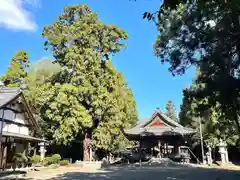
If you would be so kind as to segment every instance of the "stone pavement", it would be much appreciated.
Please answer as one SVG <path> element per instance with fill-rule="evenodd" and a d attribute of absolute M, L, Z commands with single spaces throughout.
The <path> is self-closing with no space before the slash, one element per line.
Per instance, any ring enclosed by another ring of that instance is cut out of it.
<path fill-rule="evenodd" d="M 85 180 L 240 180 L 240 171 L 233 171 L 220 169 L 200 168 L 188 167 L 184 166 L 180 167 L 115 167 L 111 167 L 99 170 L 95 168 L 84 168 L 75 166 L 77 167 L 62 167 L 55 169 L 47 169 L 35 172 L 29 172 L 25 179 L 30 180 L 80 180 L 78 179 Z"/>

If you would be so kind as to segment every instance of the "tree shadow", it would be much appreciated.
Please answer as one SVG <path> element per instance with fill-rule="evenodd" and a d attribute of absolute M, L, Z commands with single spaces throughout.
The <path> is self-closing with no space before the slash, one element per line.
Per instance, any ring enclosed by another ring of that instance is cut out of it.
<path fill-rule="evenodd" d="M 0 180 L 2 179 L 6 180 L 4 179 L 7 179 L 18 176 L 25 176 L 26 175 L 26 171 L 17 170 L 15 171 L 4 171 L 0 172 Z"/>
<path fill-rule="evenodd" d="M 90 173 L 78 172 L 70 172 L 59 175 L 53 178 L 47 180 L 79 180 L 79 179 L 84 180 L 122 180 L 120 179 L 127 180 L 184 180 L 240 180 L 240 171 L 216 169 L 193 167 L 184 166 L 180 167 L 119 167 L 116 166 L 112 167 L 108 167 L 100 170 L 101 172 Z"/>

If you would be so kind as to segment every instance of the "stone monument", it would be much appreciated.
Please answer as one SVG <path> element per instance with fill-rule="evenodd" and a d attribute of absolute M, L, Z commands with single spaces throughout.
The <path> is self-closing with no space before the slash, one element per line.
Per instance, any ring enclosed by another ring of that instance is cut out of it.
<path fill-rule="evenodd" d="M 224 142 L 223 141 L 221 138 L 219 141 L 218 148 L 219 146 L 219 152 L 221 156 L 221 162 L 224 163 L 228 163 L 229 161 L 228 157 L 227 144 Z"/>
<path fill-rule="evenodd" d="M 206 153 L 207 159 L 207 163 L 208 165 L 212 165 L 213 160 L 212 159 L 212 152 L 210 147 L 208 147 L 208 152 Z"/>

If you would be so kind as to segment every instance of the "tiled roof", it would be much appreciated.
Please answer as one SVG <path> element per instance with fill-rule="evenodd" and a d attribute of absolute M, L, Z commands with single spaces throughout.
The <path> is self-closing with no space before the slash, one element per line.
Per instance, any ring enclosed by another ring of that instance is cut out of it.
<path fill-rule="evenodd" d="M 48 142 L 48 141 L 41 138 L 34 137 L 32 136 L 26 135 L 15 133 L 7 132 L 3 131 L 3 136 L 15 137 L 16 138 L 28 140 L 32 141 L 43 142 Z"/>
<path fill-rule="evenodd" d="M 21 94 L 21 92 L 20 88 L 12 88 L 4 87 L 0 87 L 0 108 L 4 106 L 14 99 Z"/>
<path fill-rule="evenodd" d="M 139 121 L 139 122 L 136 126 L 131 129 L 123 131 L 128 135 L 138 135 L 146 133 L 146 134 L 151 135 L 159 136 L 162 135 L 183 135 L 192 134 L 196 132 L 192 129 L 184 127 L 175 121 L 168 117 L 162 112 L 158 109 L 157 109 L 150 118 L 143 120 Z M 148 126 L 148 124 L 154 120 L 156 116 L 160 116 L 166 123 L 170 125 L 171 126 L 164 126 L 160 128 Z"/>
<path fill-rule="evenodd" d="M 182 127 L 174 127 L 164 126 L 166 127 L 157 128 L 155 127 L 139 128 L 134 127 L 134 128 L 127 130 L 125 130 L 125 133 L 129 135 L 138 135 L 142 134 L 144 136 L 145 133 L 150 136 L 151 135 L 157 136 L 166 135 L 185 135 L 194 133 L 195 132 L 191 129 Z"/>

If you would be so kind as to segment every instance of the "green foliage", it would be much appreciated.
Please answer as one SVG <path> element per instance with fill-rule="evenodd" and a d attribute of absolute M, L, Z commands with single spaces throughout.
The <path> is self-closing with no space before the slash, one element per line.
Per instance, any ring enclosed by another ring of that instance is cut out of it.
<path fill-rule="evenodd" d="M 176 107 L 175 106 L 171 100 L 170 99 L 166 105 L 165 110 L 166 108 L 166 113 L 165 111 L 166 116 L 167 116 L 173 120 L 177 122 L 179 121 L 177 115 L 176 111 Z"/>
<path fill-rule="evenodd" d="M 61 158 L 62 157 L 58 154 L 55 154 L 51 156 L 47 156 L 44 160 L 44 165 L 47 166 L 53 164 L 58 164 L 60 162 Z"/>
<path fill-rule="evenodd" d="M 215 137 L 219 137 L 218 132 L 225 132 L 220 135 L 225 136 L 225 140 L 231 144 L 236 144 L 240 136 L 232 138 L 231 134 L 240 134 L 240 125 L 239 116 L 240 112 L 239 89 L 239 66 L 240 62 L 239 53 L 240 42 L 236 40 L 240 30 L 240 26 L 238 20 L 240 8 L 240 2 L 236 0 L 232 1 L 204 1 L 200 0 L 194 1 L 176 1 L 172 0 L 164 3 L 152 18 L 156 23 L 159 34 L 154 47 L 155 55 L 159 57 L 163 63 L 170 63 L 169 71 L 174 75 L 179 75 L 184 74 L 187 69 L 193 65 L 197 67 L 200 73 L 195 83 L 196 87 L 192 87 L 184 92 L 185 97 L 183 102 L 188 105 L 181 107 L 184 113 L 180 114 L 184 120 L 184 124 L 189 124 L 188 121 L 192 121 L 190 116 L 201 116 L 208 132 L 208 138 L 214 142 Z M 194 119 L 191 124 L 196 124 Z M 214 135 L 209 132 L 215 131 Z"/>
<path fill-rule="evenodd" d="M 60 163 L 61 166 L 65 166 L 69 164 L 69 161 L 67 160 L 61 160 Z"/>
<path fill-rule="evenodd" d="M 20 50 L 22 51 L 19 51 L 12 57 L 8 70 L 1 78 L 5 85 L 9 87 L 18 87 L 25 82 L 24 81 L 24 80 L 27 75 L 27 71 L 26 70 L 30 63 L 28 54 L 24 51 Z"/>
<path fill-rule="evenodd" d="M 24 75 L 24 83 L 27 83 L 27 88 L 23 90 L 26 98 L 31 106 L 31 109 L 41 128 L 39 135 L 59 144 L 67 144 L 72 142 L 75 138 L 83 139 L 86 132 L 93 140 L 91 144 L 95 147 L 109 151 L 116 151 L 130 143 L 126 140 L 121 131 L 124 128 L 129 128 L 137 122 L 137 117 L 136 106 L 132 92 L 128 87 L 123 75 L 114 68 L 110 60 L 111 57 L 125 47 L 124 42 L 128 37 L 127 33 L 116 26 L 102 23 L 98 18 L 97 14 L 93 12 L 85 5 L 78 5 L 64 7 L 64 13 L 60 15 L 54 23 L 45 27 L 42 34 L 46 41 L 45 48 L 51 50 L 54 57 L 54 62 L 46 59 L 35 62 Z M 45 164 L 52 164 L 54 160 L 50 157 L 46 157 Z M 7 77 L 12 73 L 8 73 L 3 77 Z M 17 85 L 18 87 L 23 81 Z"/>
<path fill-rule="evenodd" d="M 26 164 L 28 160 L 28 159 L 25 155 L 21 153 L 18 153 L 13 156 L 13 161 L 18 165 L 22 164 Z"/>
<path fill-rule="evenodd" d="M 133 96 L 131 90 L 125 86 L 125 82 L 124 78 L 121 73 L 116 72 L 116 71 L 112 66 L 109 61 L 105 66 L 112 69 L 112 74 L 109 75 L 111 80 L 116 83 L 112 83 L 112 91 L 109 95 L 108 109 L 105 113 L 103 118 L 99 125 L 99 126 L 93 134 L 93 143 L 96 148 L 104 149 L 111 152 L 114 152 L 124 148 L 124 146 L 128 146 L 129 144 L 128 140 L 124 136 L 121 131 L 121 129 L 127 129 L 133 126 L 137 121 L 136 105 L 134 99 L 133 101 Z"/>
<path fill-rule="evenodd" d="M 61 161 L 61 156 L 59 154 L 56 154 L 52 155 L 53 164 L 54 163 L 59 163 L 60 159 Z"/>
<path fill-rule="evenodd" d="M 49 156 L 45 157 L 45 158 L 43 162 L 44 165 L 47 166 L 53 164 L 54 164 L 54 160 L 53 160 L 52 156 Z"/>
<path fill-rule="evenodd" d="M 41 131 L 39 131 L 39 136 L 44 136 L 48 138 L 49 138 L 49 140 L 53 139 L 49 137 L 52 135 L 50 122 L 45 121 L 44 117 L 46 109 L 45 108 L 45 103 L 49 101 L 53 94 L 53 90 L 54 90 L 51 84 L 52 77 L 57 73 L 60 71 L 60 66 L 57 64 L 53 64 L 51 60 L 47 59 L 43 59 L 34 63 L 34 64 L 30 66 L 26 79 L 27 87 L 24 91 L 24 95 L 25 95 L 28 102 L 31 106 L 31 110 L 34 115 L 35 118 L 38 122 L 41 128 Z"/>
<path fill-rule="evenodd" d="M 237 132 L 237 125 L 233 124 L 231 120 L 221 111 L 220 104 L 218 103 L 214 105 L 211 102 L 211 98 L 206 96 L 198 96 L 197 94 L 202 92 L 204 85 L 202 82 L 198 81 L 201 74 L 198 70 L 197 76 L 190 88 L 184 89 L 183 104 L 181 105 L 180 118 L 180 123 L 186 126 L 189 126 L 195 129 L 199 130 L 199 123 L 202 122 L 203 136 L 204 140 L 206 144 L 212 148 L 215 148 L 220 138 L 226 141 L 230 145 L 236 145 L 238 142 L 239 136 Z M 199 134 L 195 137 L 198 141 L 200 137 Z M 201 117 L 201 121 L 198 120 L 199 117 Z"/>
<path fill-rule="evenodd" d="M 71 6 L 65 7 L 64 11 L 54 23 L 44 28 L 43 35 L 46 39 L 45 47 L 51 49 L 55 58 L 55 62 L 61 66 L 61 71 L 55 75 L 49 86 L 49 93 L 48 100 L 44 105 L 46 113 L 44 117 L 46 122 L 51 122 L 51 129 L 56 142 L 65 144 L 69 143 L 78 136 L 82 137 L 86 131 L 93 133 L 93 145 L 98 148 L 109 149 L 102 141 L 103 138 L 115 140 L 110 135 L 120 135 L 120 129 L 130 125 L 136 122 L 137 118 L 135 106 L 131 91 L 127 88 L 126 83 L 122 75 L 118 73 L 111 63 L 109 57 L 114 54 L 120 51 L 121 47 L 125 47 L 122 41 L 128 37 L 125 32 L 114 25 L 103 24 L 99 20 L 96 13 L 94 13 L 85 5 L 81 6 Z M 97 133 L 101 139 L 101 142 L 95 141 Z M 106 130 L 110 133 L 105 133 Z"/>
<path fill-rule="evenodd" d="M 37 155 L 32 155 L 34 156 L 30 157 L 30 161 L 34 164 L 40 163 L 41 161 L 41 156 Z"/>

